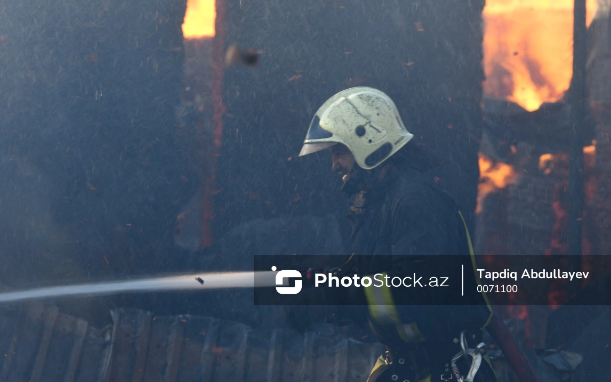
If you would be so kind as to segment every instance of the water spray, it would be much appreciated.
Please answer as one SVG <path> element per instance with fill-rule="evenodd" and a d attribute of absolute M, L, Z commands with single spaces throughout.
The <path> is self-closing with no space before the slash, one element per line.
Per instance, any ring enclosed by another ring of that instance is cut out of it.
<path fill-rule="evenodd" d="M 222 272 L 218 273 L 192 274 L 172 276 L 164 276 L 135 280 L 114 281 L 95 283 L 48 287 L 0 293 L 0 303 L 12 303 L 35 299 L 61 298 L 83 296 L 98 296 L 125 293 L 136 293 L 163 291 L 196 290 L 247 288 L 276 286 L 275 281 L 276 272 Z"/>

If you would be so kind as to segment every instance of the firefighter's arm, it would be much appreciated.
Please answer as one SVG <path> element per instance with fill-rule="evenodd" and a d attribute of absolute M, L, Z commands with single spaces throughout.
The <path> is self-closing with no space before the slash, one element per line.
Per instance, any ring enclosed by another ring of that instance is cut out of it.
<path fill-rule="evenodd" d="M 319 304 L 334 305 L 366 305 L 366 301 L 364 297 L 362 289 L 353 285 L 346 287 L 333 280 L 328 281 L 334 277 L 340 280 L 344 277 L 351 277 L 359 272 L 358 271 L 354 254 L 350 259 L 340 266 L 326 269 L 308 269 L 304 272 L 304 290 L 302 291 L 304 300 L 311 304 L 315 302 Z M 319 283 L 316 287 L 317 274 Z"/>
<path fill-rule="evenodd" d="M 405 198 L 396 204 L 392 210 L 389 223 L 391 228 L 384 240 L 388 245 L 381 246 L 379 250 L 379 264 L 374 273 L 383 273 L 389 281 L 396 277 L 402 280 L 407 277 L 414 278 L 414 273 L 418 276 L 424 276 L 423 280 L 427 280 L 429 276 L 445 276 L 444 271 L 453 265 L 449 264 L 454 256 L 450 257 L 444 257 L 444 262 L 440 261 L 439 255 L 453 255 L 444 252 L 447 247 L 448 235 L 452 234 L 446 227 L 451 226 L 448 221 L 454 216 L 444 216 L 438 208 L 425 200 L 416 201 Z M 372 294 L 377 293 L 380 301 L 387 305 L 391 304 L 404 305 L 421 304 L 425 301 L 440 301 L 446 294 L 450 295 L 450 288 L 388 288 L 385 292 L 382 288 L 370 288 L 368 299 L 372 305 L 376 300 Z M 461 259 L 456 257 L 457 265 Z M 410 299 L 417 294 L 417 299 Z"/>
<path fill-rule="evenodd" d="M 403 279 L 407 277 L 414 278 L 414 273 L 418 275 L 429 274 L 439 267 L 439 257 L 433 255 L 441 255 L 446 247 L 446 238 L 439 232 L 442 225 L 438 224 L 437 217 L 426 213 L 426 207 L 425 203 L 413 204 L 407 201 L 402 201 L 393 209 L 390 223 L 392 228 L 384 240 L 386 244 L 380 247 L 377 252 L 380 266 L 375 268 L 377 273 L 382 273 L 389 281 L 396 277 Z M 416 288 L 388 287 L 385 282 L 381 287 L 364 288 L 369 308 L 370 315 L 375 322 L 386 327 L 395 327 L 397 335 L 405 342 L 420 342 L 426 340 L 427 333 L 435 332 L 430 327 L 435 320 L 421 318 L 426 315 L 415 313 L 431 310 L 429 309 L 406 309 L 411 312 L 407 317 L 403 308 L 399 314 L 400 305 L 420 305 L 433 299 L 433 293 L 445 293 L 445 291 L 434 288 Z"/>

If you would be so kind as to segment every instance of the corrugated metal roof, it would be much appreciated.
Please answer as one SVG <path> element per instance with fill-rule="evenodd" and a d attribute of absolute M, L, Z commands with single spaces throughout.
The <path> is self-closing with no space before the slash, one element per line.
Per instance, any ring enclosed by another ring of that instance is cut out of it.
<path fill-rule="evenodd" d="M 311 332 L 302 334 L 286 329 L 254 330 L 243 324 L 206 317 L 188 316 L 156 317 L 147 312 L 130 309 L 120 309 L 112 312 L 113 325 L 102 329 L 91 328 L 85 321 L 59 313 L 55 306 L 31 302 L 18 307 L 0 308 L 0 349 L 6 349 L 0 375 L 0 381 L 123 382 L 234 381 L 239 382 L 280 381 L 364 381 L 376 359 L 383 350 L 383 345 L 359 342 L 340 335 L 327 336 Z"/>
<path fill-rule="evenodd" d="M 375 361 L 384 350 L 382 344 L 360 342 L 340 334 L 335 326 L 324 334 L 317 332 L 298 333 L 288 329 L 256 330 L 241 323 L 189 315 L 157 317 L 148 312 L 132 309 L 119 309 L 111 312 L 113 324 L 101 329 L 92 328 L 83 320 L 60 313 L 54 305 L 29 302 L 19 306 L 0 306 L 0 356 L 0 382 L 228 382 L 295 382 L 362 382 L 366 380 Z M 532 359 L 539 373 L 551 380 L 570 380 L 579 376 L 579 372 L 559 371 L 538 359 Z M 517 380 L 500 353 L 493 361 L 501 382 L 509 382 Z"/>

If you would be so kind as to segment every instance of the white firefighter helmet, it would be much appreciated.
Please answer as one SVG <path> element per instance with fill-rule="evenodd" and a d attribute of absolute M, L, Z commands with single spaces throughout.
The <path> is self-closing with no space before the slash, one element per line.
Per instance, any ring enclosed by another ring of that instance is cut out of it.
<path fill-rule="evenodd" d="M 393 101 L 384 93 L 376 89 L 365 87 L 355 87 L 341 91 L 326 101 L 317 111 L 308 130 L 300 156 L 316 152 L 340 143 L 346 146 L 354 156 L 356 162 L 362 169 L 373 169 L 385 161 L 407 143 L 413 136 L 406 128 Z"/>

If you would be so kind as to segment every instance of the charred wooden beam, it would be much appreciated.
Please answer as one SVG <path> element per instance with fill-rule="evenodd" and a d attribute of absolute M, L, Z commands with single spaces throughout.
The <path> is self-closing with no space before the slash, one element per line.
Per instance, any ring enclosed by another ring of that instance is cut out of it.
<path fill-rule="evenodd" d="M 608 233 L 611 225 L 611 174 L 611 50 L 610 6 L 611 1 L 599 1 L 599 9 L 589 29 L 588 74 L 589 93 L 591 104 L 591 112 L 596 122 L 596 162 L 595 169 L 597 176 L 597 182 L 595 200 L 595 211 L 593 217 L 596 234 L 597 253 L 611 253 L 611 238 Z"/>
<path fill-rule="evenodd" d="M 537 111 L 529 112 L 512 102 L 504 100 L 484 99 L 484 131 L 488 134 L 499 160 L 509 156 L 511 145 L 516 146 L 521 142 L 527 142 L 535 148 L 535 154 L 570 152 L 575 143 L 582 148 L 591 144 L 594 137 L 594 120 L 586 114 L 581 123 L 581 134 L 579 138 L 575 137 L 572 126 L 572 105 L 563 101 L 555 103 L 543 104 Z"/>
<path fill-rule="evenodd" d="M 572 107 L 571 119 L 572 131 L 574 138 L 570 154 L 568 228 L 568 255 L 582 255 L 582 216 L 584 200 L 583 183 L 583 152 L 581 143 L 583 139 L 583 128 L 585 124 L 587 92 L 586 87 L 586 56 L 587 50 L 586 5 L 585 0 L 574 0 L 574 28 L 573 51 L 573 76 L 569 94 Z M 568 266 L 573 271 L 578 271 L 581 267 L 580 261 L 578 260 Z"/>

